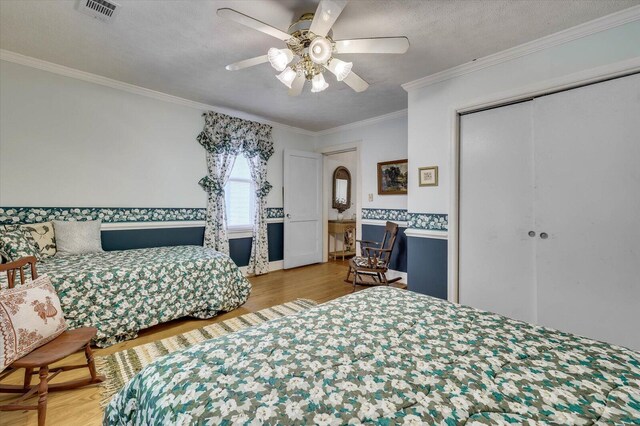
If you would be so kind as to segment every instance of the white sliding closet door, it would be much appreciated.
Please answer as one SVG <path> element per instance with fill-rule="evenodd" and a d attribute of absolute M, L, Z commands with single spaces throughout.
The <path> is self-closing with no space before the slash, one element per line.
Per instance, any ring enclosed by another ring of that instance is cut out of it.
<path fill-rule="evenodd" d="M 535 239 L 527 235 L 533 228 L 533 178 L 531 101 L 462 116 L 460 145 L 459 276 L 459 291 L 460 303 L 530 322 L 535 322 Z"/>
<path fill-rule="evenodd" d="M 543 325 L 640 350 L 640 75 L 630 76 L 534 99 L 534 132 L 536 189 L 535 206 L 538 233 L 547 232 L 548 239 L 537 239 L 538 322 Z"/>

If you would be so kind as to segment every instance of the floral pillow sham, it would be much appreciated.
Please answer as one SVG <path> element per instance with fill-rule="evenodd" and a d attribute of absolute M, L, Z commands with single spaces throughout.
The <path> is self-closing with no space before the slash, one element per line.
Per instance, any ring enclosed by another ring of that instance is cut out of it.
<path fill-rule="evenodd" d="M 43 223 L 37 223 L 20 225 L 27 230 L 33 238 L 38 249 L 43 259 L 51 257 L 56 254 L 56 244 L 53 223 L 51 222 L 47 222 Z"/>
<path fill-rule="evenodd" d="M 6 225 L 0 229 L 0 254 L 7 262 L 15 261 L 23 257 L 33 256 L 40 260 L 41 256 L 37 246 L 30 232 L 19 226 Z"/>

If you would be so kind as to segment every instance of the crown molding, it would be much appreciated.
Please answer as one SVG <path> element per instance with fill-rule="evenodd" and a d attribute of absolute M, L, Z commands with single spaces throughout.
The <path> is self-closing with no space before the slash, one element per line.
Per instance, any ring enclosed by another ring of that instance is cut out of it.
<path fill-rule="evenodd" d="M 549 48 L 613 28 L 635 21 L 640 20 L 640 6 L 634 6 L 620 11 L 558 32 L 476 60 L 403 84 L 402 87 L 408 92 L 486 68 Z"/>
<path fill-rule="evenodd" d="M 205 104 L 127 83 L 95 74 L 83 71 L 2 49 L 0 49 L 0 60 L 6 61 L 76 79 L 167 102 L 204 111 L 213 111 L 270 125 L 274 127 L 309 136 L 319 136 L 371 125 L 384 121 L 399 118 L 407 115 L 407 109 L 402 110 L 379 116 L 316 132 L 268 120 L 263 117 L 228 108 Z"/>
<path fill-rule="evenodd" d="M 309 136 L 321 136 L 355 129 L 406 116 L 407 109 L 319 131 L 312 131 L 268 120 L 260 116 L 233 109 L 206 104 L 186 99 L 72 68 L 2 49 L 0 49 L 0 59 L 22 65 L 128 92 L 204 111 L 209 110 L 270 125 L 274 127 Z M 512 48 L 403 84 L 402 87 L 408 92 L 489 67 L 599 32 L 629 23 L 640 19 L 640 4 L 603 17 L 602 17 Z"/>
<path fill-rule="evenodd" d="M 206 104 L 167 94 L 102 76 L 83 71 L 2 49 L 0 49 L 0 60 L 2 60 L 46 71 L 60 75 L 116 89 L 135 94 L 179 105 L 204 111 L 213 111 L 241 118 L 266 124 L 297 133 L 311 136 L 315 136 L 316 132 L 303 129 L 268 120 L 263 117 L 243 112 L 238 110 Z"/>
<path fill-rule="evenodd" d="M 369 126 L 385 121 L 399 118 L 407 116 L 407 109 L 401 110 L 386 114 L 355 122 L 319 131 L 314 134 L 321 136 L 338 132 L 351 130 L 362 127 Z"/>

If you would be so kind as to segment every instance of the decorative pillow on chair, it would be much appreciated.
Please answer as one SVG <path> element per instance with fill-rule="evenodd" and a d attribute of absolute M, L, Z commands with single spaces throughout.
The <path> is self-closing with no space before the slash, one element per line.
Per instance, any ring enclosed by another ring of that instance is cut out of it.
<path fill-rule="evenodd" d="M 21 225 L 22 228 L 27 230 L 34 240 L 42 258 L 46 258 L 54 256 L 56 253 L 56 246 L 53 223 L 49 222 L 39 223 Z"/>
<path fill-rule="evenodd" d="M 102 252 L 101 239 L 101 220 L 93 220 L 89 221 L 53 221 L 56 243 L 57 252 L 61 254 L 81 254 L 97 252 Z"/>
<path fill-rule="evenodd" d="M 19 226 L 8 225 L 0 229 L 0 255 L 8 261 L 14 261 L 24 257 L 35 256 L 39 261 L 41 257 L 35 241 L 29 232 Z"/>
<path fill-rule="evenodd" d="M 357 266 L 360 267 L 369 267 L 373 266 L 374 267 L 381 268 L 385 266 L 387 261 L 379 259 L 378 258 L 377 265 L 370 265 L 368 257 L 354 257 L 354 261 Z"/>
<path fill-rule="evenodd" d="M 0 353 L 0 371 L 16 360 L 26 355 L 38 347 L 52 340 L 66 330 L 67 326 L 59 299 L 47 275 L 42 275 L 35 280 L 25 285 L 16 284 L 16 288 L 0 290 L 0 345 L 3 349 Z"/>

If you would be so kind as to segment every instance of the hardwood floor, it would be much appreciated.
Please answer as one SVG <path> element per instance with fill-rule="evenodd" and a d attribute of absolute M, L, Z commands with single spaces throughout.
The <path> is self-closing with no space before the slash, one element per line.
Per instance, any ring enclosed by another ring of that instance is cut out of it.
<path fill-rule="evenodd" d="M 347 261 L 336 261 L 284 271 L 276 271 L 263 276 L 249 278 L 253 286 L 250 298 L 242 307 L 209 320 L 183 319 L 160 325 L 141 332 L 138 338 L 106 348 L 95 350 L 95 355 L 100 356 L 181 333 L 210 324 L 283 303 L 299 298 L 311 299 L 321 303 L 352 293 L 352 286 L 344 282 L 348 265 Z M 102 425 L 102 410 L 99 405 L 100 389 L 94 386 L 75 390 L 48 394 L 47 425 Z M 0 425 L 37 425 L 37 415 L 35 411 L 27 412 L 0 412 Z M 64 380 L 82 377 L 87 372 L 83 369 L 60 374 L 52 383 L 60 379 Z M 64 364 L 75 364 L 83 361 L 83 353 L 77 353 L 64 360 Z M 21 384 L 20 371 L 6 379 L 8 383 Z M 0 404 L 16 397 L 6 394 L 0 394 Z M 29 399 L 30 403 L 36 399 Z"/>

